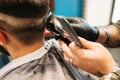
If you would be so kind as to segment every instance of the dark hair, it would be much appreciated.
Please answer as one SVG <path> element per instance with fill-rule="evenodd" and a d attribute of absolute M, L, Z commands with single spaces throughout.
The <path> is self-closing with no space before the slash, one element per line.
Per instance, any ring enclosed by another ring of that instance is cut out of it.
<path fill-rule="evenodd" d="M 48 4 L 49 4 L 48 0 L 0 0 L 0 12 L 3 13 L 13 16 L 20 17 L 30 18 L 41 17 L 45 15 L 48 9 Z"/>
<path fill-rule="evenodd" d="M 6 15 L 5 17 L 7 18 L 3 19 L 5 18 L 1 19 L 0 17 L 0 29 L 4 29 L 5 30 L 11 34 L 18 40 L 22 42 L 24 44 L 29 45 L 36 41 L 36 40 L 44 38 L 43 37 L 44 30 L 45 26 L 45 23 L 43 17 L 45 17 L 49 9 L 49 0 L 0 0 L 0 13 L 4 14 Z M 17 20 L 12 19 L 12 18 L 10 19 L 14 21 L 12 22 L 16 22 L 14 23 L 17 25 L 13 26 L 13 23 L 10 23 L 8 19 L 11 17 L 6 16 L 8 15 L 14 17 L 16 17 L 16 19 Z M 19 21 L 21 25 L 15 23 L 17 22 L 15 21 L 18 21 L 17 17 L 18 18 L 20 18 L 24 21 Z M 40 21 L 42 22 L 38 22 L 40 23 L 34 21 L 34 19 L 42 20 Z M 33 22 L 29 21 L 31 19 L 33 19 Z M 28 20 L 26 20 L 27 17 Z M 29 22 L 26 22 L 27 21 Z"/>

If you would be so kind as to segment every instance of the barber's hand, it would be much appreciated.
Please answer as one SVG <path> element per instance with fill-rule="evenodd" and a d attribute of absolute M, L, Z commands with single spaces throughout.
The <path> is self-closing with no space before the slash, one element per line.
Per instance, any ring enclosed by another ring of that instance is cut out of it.
<path fill-rule="evenodd" d="M 98 29 L 89 25 L 86 21 L 81 18 L 77 17 L 62 17 L 64 16 L 60 17 L 62 16 L 56 16 L 59 18 L 63 18 L 67 19 L 70 24 L 76 32 L 78 36 L 79 36 L 91 41 L 96 41 L 99 35 L 99 33 Z"/>
<path fill-rule="evenodd" d="M 101 44 L 85 40 L 86 39 L 80 38 L 79 38 L 83 44 L 84 48 L 81 48 L 77 46 L 74 42 L 70 43 L 68 47 L 63 41 L 60 41 L 60 43 L 61 47 L 64 52 L 64 57 L 66 61 L 69 61 L 71 59 L 73 60 L 73 64 L 78 67 L 91 73 L 96 75 L 99 72 L 103 74 L 107 74 L 108 73 L 112 70 L 113 66 L 115 66 L 115 62 L 112 56 L 108 50 L 104 47 Z"/>

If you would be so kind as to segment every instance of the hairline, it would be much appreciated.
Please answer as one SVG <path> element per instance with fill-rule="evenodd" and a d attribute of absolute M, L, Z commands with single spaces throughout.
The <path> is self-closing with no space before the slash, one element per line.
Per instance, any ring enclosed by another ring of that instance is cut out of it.
<path fill-rule="evenodd" d="M 15 27 L 22 26 L 20 27 L 25 26 L 32 24 L 36 24 L 37 25 L 41 24 L 44 20 L 46 16 L 44 16 L 41 18 L 42 17 L 38 18 L 40 17 L 36 18 L 21 18 L 12 16 L 2 13 L 0 13 L 0 21 L 3 21 L 7 24 L 13 27 Z"/>

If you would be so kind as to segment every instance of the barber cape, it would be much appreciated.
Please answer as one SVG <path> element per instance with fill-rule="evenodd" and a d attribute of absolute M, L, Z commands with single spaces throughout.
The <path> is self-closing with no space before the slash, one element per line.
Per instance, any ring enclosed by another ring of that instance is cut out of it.
<path fill-rule="evenodd" d="M 52 40 L 45 42 L 44 46 L 41 48 L 27 55 L 20 58 L 16 59 L 12 61 L 0 70 L 0 80 L 92 80 L 90 76 L 87 75 L 89 74 L 85 74 L 76 68 L 74 67 L 71 68 L 70 65 L 65 62 L 63 57 L 60 48 L 57 44 L 55 40 Z M 77 73 L 77 77 L 76 75 Z"/>

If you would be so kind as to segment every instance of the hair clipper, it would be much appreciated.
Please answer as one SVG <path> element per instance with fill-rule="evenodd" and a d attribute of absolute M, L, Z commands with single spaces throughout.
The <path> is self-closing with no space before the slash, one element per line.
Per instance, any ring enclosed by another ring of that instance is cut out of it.
<path fill-rule="evenodd" d="M 73 41 L 80 47 L 82 47 L 82 45 L 79 39 L 78 38 L 76 33 L 73 29 L 69 24 L 69 23 L 64 17 L 60 18 L 57 17 L 51 12 L 50 11 L 46 18 L 46 22 L 47 26 L 46 26 L 49 31 L 55 35 L 55 39 L 59 39 L 64 41 L 68 46 L 70 42 Z M 67 33 L 69 35 L 70 39 L 69 39 L 63 34 L 65 33 Z"/>

